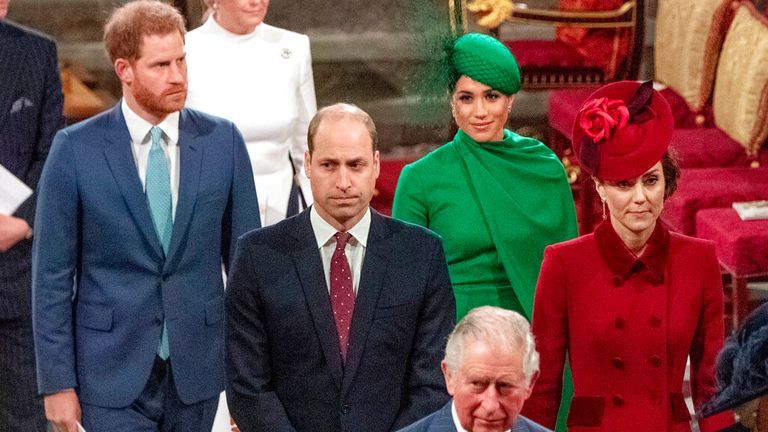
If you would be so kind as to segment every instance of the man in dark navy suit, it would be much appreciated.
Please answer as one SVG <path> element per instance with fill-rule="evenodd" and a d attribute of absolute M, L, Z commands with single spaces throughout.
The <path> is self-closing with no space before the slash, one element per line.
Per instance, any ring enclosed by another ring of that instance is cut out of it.
<path fill-rule="evenodd" d="M 530 395 L 539 372 L 539 358 L 529 324 L 525 318 L 516 312 L 491 306 L 484 306 L 473 309 L 461 320 L 449 337 L 442 366 L 448 391 L 454 399 L 439 410 L 398 432 L 549 432 L 546 428 L 520 415 L 524 402 Z"/>
<path fill-rule="evenodd" d="M 44 396 L 46 415 L 59 431 L 76 432 L 78 419 L 88 432 L 210 431 L 224 380 L 224 289 L 220 265 L 228 266 L 238 237 L 259 225 L 258 207 L 249 159 L 240 133 L 231 122 L 184 108 L 187 91 L 183 17 L 174 9 L 161 1 L 137 0 L 115 10 L 105 26 L 104 41 L 122 85 L 123 98 L 113 109 L 57 133 L 40 181 L 33 250 L 33 317 L 39 389 Z"/>
<path fill-rule="evenodd" d="M 455 320 L 455 305 L 441 242 L 431 231 L 382 216 L 369 208 L 379 170 L 375 127 L 369 115 L 353 105 L 339 104 L 321 109 L 310 123 L 305 168 L 314 198 L 314 206 L 296 216 L 240 238 L 227 292 L 227 394 L 230 410 L 240 430 L 247 432 L 269 431 L 382 432 L 397 429 L 437 409 L 448 400 L 438 367 L 444 342 Z"/>
<path fill-rule="evenodd" d="M 63 125 L 63 99 L 57 63 L 56 45 L 51 38 L 5 19 L 10 0 L 0 0 L 0 164 L 32 189 L 36 187 L 55 132 Z M 0 431 L 45 431 L 45 421 L 41 401 L 36 392 L 34 352 L 32 333 L 30 295 L 31 241 L 36 198 L 33 194 L 11 215 L 0 213 Z"/>

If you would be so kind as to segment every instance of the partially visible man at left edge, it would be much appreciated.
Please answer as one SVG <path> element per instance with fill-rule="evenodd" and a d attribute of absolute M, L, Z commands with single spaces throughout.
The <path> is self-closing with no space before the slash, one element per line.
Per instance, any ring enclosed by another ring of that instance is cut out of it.
<path fill-rule="evenodd" d="M 39 390 L 44 396 L 46 416 L 59 431 L 76 432 L 79 420 L 88 432 L 210 431 L 219 396 L 224 387 L 224 294 L 220 263 L 228 264 L 238 236 L 259 226 L 258 206 L 250 165 L 242 137 L 232 122 L 183 108 L 187 89 L 183 18 L 174 8 L 160 1 L 142 0 L 129 2 L 114 11 L 105 26 L 104 41 L 122 86 L 123 100 L 109 111 L 58 132 L 40 181 L 33 253 L 33 317 Z"/>
<path fill-rule="evenodd" d="M 10 0 L 0 0 L 0 164 L 32 189 L 36 188 L 54 134 L 63 124 L 63 100 L 57 62 L 56 44 L 48 36 L 24 27 L 6 19 Z M 45 424 L 42 403 L 36 391 L 30 296 L 31 241 L 36 195 L 29 197 L 13 214 L 0 214 L 0 431 L 45 431 Z"/>

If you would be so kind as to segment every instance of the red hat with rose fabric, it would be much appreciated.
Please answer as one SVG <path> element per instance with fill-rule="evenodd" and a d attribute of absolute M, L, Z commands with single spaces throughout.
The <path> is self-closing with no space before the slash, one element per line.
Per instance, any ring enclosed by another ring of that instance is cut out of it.
<path fill-rule="evenodd" d="M 642 174 L 662 159 L 669 145 L 674 125 L 671 108 L 664 97 L 654 89 L 652 82 L 620 81 L 603 86 L 590 95 L 579 110 L 575 121 L 572 142 L 574 154 L 578 157 L 583 168 L 590 174 L 602 180 L 615 181 L 634 178 Z"/>

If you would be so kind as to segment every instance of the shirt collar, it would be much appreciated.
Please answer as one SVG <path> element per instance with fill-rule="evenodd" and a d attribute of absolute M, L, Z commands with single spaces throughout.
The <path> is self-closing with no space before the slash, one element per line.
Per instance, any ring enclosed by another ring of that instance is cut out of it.
<path fill-rule="evenodd" d="M 161 129 L 168 140 L 169 145 L 178 143 L 178 138 L 179 134 L 178 130 L 180 114 L 178 111 L 172 113 L 166 116 L 161 122 L 156 125 L 150 123 L 141 117 L 134 111 L 129 106 L 123 97 L 121 107 L 123 114 L 132 142 L 141 144 L 149 141 L 149 131 L 153 126 L 157 126 Z"/>
<path fill-rule="evenodd" d="M 329 243 L 338 231 L 320 216 L 313 205 L 310 210 L 310 220 L 317 242 L 318 248 L 321 248 Z M 364 247 L 367 247 L 368 234 L 370 229 L 371 217 L 370 207 L 368 208 L 359 222 L 347 231 L 351 234 L 355 241 Z"/>
<path fill-rule="evenodd" d="M 651 283 L 655 285 L 662 284 L 669 246 L 670 234 L 661 221 L 657 221 L 653 232 L 648 240 L 646 248 L 640 257 L 635 256 L 626 246 L 623 241 L 614 230 L 610 220 L 605 220 L 597 228 L 594 235 L 599 253 L 604 261 L 615 275 L 625 280 L 634 274 L 644 272 Z"/>

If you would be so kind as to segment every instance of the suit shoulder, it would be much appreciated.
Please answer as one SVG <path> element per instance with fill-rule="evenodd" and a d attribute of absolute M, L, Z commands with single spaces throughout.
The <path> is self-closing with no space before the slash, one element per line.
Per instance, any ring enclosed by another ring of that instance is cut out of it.
<path fill-rule="evenodd" d="M 552 432 L 551 430 L 527 418 L 519 415 L 511 432 Z"/>
<path fill-rule="evenodd" d="M 383 215 L 379 214 L 386 228 L 392 233 L 398 236 L 402 236 L 417 242 L 427 243 L 440 242 L 441 240 L 440 236 L 436 233 L 422 226 Z"/>
<path fill-rule="evenodd" d="M 47 45 L 55 45 L 55 39 L 51 36 L 36 29 L 22 25 L 13 21 L 7 19 L 2 22 L 9 34 L 15 37 L 24 38 L 31 42 Z"/>

